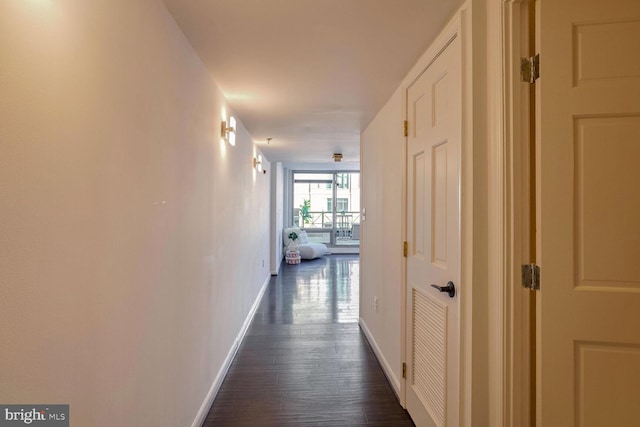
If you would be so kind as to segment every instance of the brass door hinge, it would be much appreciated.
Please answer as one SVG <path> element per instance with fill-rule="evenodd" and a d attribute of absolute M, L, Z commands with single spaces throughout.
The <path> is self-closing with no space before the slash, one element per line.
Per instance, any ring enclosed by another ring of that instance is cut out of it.
<path fill-rule="evenodd" d="M 406 372 L 407 366 L 406 368 L 406 363 L 403 362 L 402 365 L 402 378 L 406 378 Z"/>
<path fill-rule="evenodd" d="M 535 264 L 526 264 L 522 266 L 521 270 L 522 274 L 522 286 L 525 288 L 533 291 L 540 290 L 540 267 Z"/>
<path fill-rule="evenodd" d="M 536 54 L 535 56 L 527 58 L 521 58 L 521 71 L 522 81 L 528 83 L 533 84 L 540 76 L 540 55 Z"/>
<path fill-rule="evenodd" d="M 403 136 L 406 137 L 408 136 L 408 122 L 409 121 L 405 120 L 403 122 Z"/>
<path fill-rule="evenodd" d="M 403 243 L 403 255 L 404 257 L 408 257 L 408 243 L 409 242 L 405 241 Z"/>

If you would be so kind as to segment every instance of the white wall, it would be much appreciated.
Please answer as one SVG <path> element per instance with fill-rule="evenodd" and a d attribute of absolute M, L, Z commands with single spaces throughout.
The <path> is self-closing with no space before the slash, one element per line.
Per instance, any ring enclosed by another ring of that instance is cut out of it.
<path fill-rule="evenodd" d="M 284 223 L 284 174 L 282 163 L 278 162 L 273 164 L 272 163 L 271 184 L 271 240 L 270 263 L 271 275 L 277 275 L 280 268 L 283 256 L 283 243 L 282 230 L 285 228 Z"/>
<path fill-rule="evenodd" d="M 70 403 L 72 426 L 191 426 L 225 361 L 262 286 L 269 277 L 269 175 L 257 175 L 250 166 L 255 147 L 240 122 L 236 148 L 223 144 L 218 136 L 225 100 L 161 1 L 98 0 L 86 1 L 21 0 L 0 2 L 0 340 L 1 344 L 0 403 Z"/>
<path fill-rule="evenodd" d="M 403 119 L 402 92 L 400 87 L 361 135 L 361 205 L 366 211 L 366 220 L 361 220 L 361 263 L 360 322 L 373 344 L 397 393 L 400 393 L 402 338 L 401 334 L 402 276 L 402 204 L 403 138 L 399 130 Z M 378 312 L 374 310 L 374 297 L 378 297 Z"/>

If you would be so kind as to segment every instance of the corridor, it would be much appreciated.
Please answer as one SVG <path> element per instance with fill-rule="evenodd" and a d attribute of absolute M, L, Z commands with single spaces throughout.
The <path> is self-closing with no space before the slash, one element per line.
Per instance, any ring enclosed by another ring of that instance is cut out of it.
<path fill-rule="evenodd" d="M 272 278 L 251 325 L 203 426 L 413 426 L 411 419 L 398 402 L 372 350 L 358 326 L 359 280 L 359 257 L 355 255 L 333 255 L 295 265 L 283 264 L 279 275 Z"/>

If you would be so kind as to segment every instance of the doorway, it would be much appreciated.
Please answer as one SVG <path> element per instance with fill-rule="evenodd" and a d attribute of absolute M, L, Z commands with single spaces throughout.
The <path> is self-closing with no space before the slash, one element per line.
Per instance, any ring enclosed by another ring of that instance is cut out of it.
<path fill-rule="evenodd" d="M 292 214 L 293 224 L 306 231 L 310 241 L 323 243 L 331 247 L 344 247 L 359 248 L 360 238 L 360 173 L 352 171 L 323 171 L 313 172 L 293 171 L 293 193 L 291 210 Z"/>

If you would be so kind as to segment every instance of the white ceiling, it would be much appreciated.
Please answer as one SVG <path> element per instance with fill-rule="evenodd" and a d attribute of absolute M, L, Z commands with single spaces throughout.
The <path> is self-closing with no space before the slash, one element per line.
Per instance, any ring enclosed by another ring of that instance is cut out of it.
<path fill-rule="evenodd" d="M 227 98 L 233 112 L 242 122 L 270 161 L 317 163 L 331 162 L 332 152 L 343 153 L 345 163 L 359 162 L 359 135 L 398 87 L 402 79 L 435 37 L 462 1 L 458 0 L 163 0 Z M 268 146 L 266 141 L 268 137 L 273 138 Z"/>

